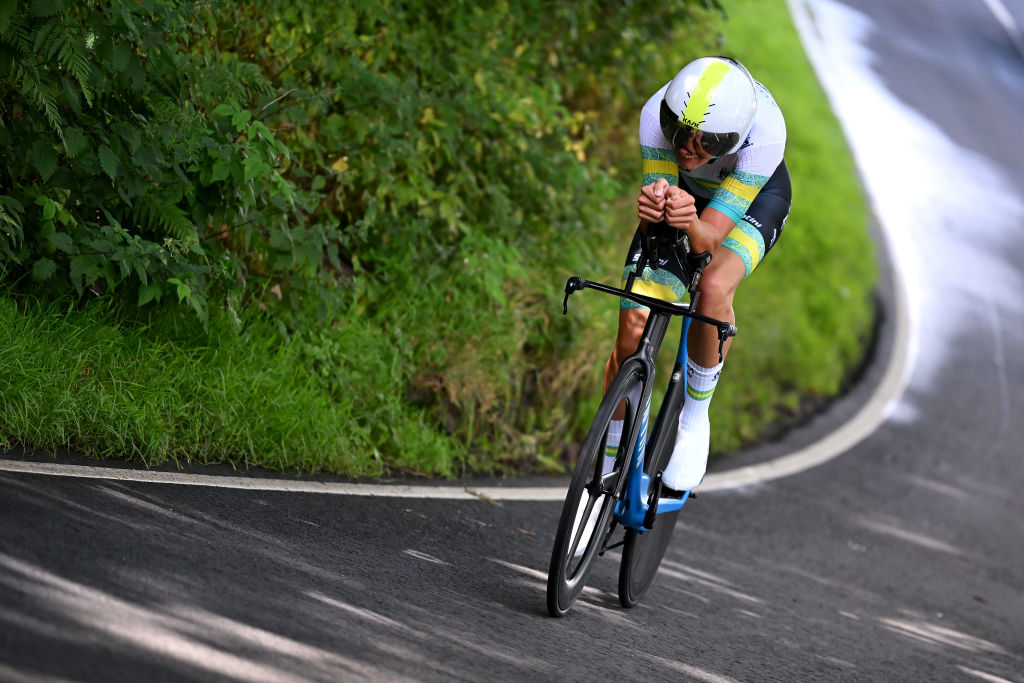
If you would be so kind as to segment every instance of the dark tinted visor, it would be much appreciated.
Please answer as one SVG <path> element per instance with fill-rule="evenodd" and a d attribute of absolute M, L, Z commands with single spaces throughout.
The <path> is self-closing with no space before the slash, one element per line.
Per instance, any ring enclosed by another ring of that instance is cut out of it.
<path fill-rule="evenodd" d="M 739 143 L 739 133 L 714 133 L 699 130 L 687 125 L 680 123 L 678 115 L 674 114 L 666 103 L 662 100 L 660 115 L 661 130 L 674 149 L 687 148 L 692 139 L 708 156 L 717 157 L 725 155 Z"/>

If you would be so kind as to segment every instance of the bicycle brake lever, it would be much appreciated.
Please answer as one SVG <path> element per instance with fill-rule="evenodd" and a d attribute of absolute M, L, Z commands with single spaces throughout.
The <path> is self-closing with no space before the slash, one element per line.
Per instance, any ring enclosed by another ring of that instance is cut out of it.
<path fill-rule="evenodd" d="M 585 287 L 583 279 L 578 276 L 573 276 L 567 279 L 565 287 L 565 295 L 563 301 L 563 315 L 567 315 L 567 305 L 569 296 L 575 291 L 581 290 Z"/>
<path fill-rule="evenodd" d="M 718 325 L 718 329 L 719 345 L 718 350 L 719 360 L 720 364 L 724 360 L 723 353 L 724 345 L 729 338 L 735 336 L 738 331 L 735 325 L 723 322 Z"/>

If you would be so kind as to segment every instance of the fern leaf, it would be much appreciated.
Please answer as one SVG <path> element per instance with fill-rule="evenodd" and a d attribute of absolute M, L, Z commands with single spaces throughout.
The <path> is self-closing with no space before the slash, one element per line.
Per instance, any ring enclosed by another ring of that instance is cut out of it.
<path fill-rule="evenodd" d="M 47 59 L 56 60 L 62 69 L 70 72 L 79 85 L 87 104 L 91 107 L 93 100 L 93 89 L 91 83 L 91 68 L 85 53 L 85 45 L 84 40 L 65 24 L 58 24 L 50 33 L 46 40 L 45 55 Z"/>
<path fill-rule="evenodd" d="M 9 35 L 8 45 L 9 44 L 15 47 L 20 56 L 26 56 L 31 54 L 31 36 L 23 18 L 21 16 L 13 18 L 10 26 L 7 31 L 2 34 L 6 39 Z"/>
<path fill-rule="evenodd" d="M 134 217 L 140 227 L 149 232 L 164 237 L 169 237 L 180 240 L 198 237 L 198 230 L 182 209 L 172 202 L 151 193 L 138 197 Z"/>
<path fill-rule="evenodd" d="M 63 142 L 64 138 L 63 128 L 64 124 L 58 108 L 58 94 L 55 88 L 41 82 L 36 70 L 22 70 L 22 90 L 27 99 L 43 112 L 52 129 L 56 132 Z"/>
<path fill-rule="evenodd" d="M 51 35 L 61 22 L 55 18 L 38 25 L 32 33 L 32 52 L 38 54 L 42 52 L 43 47 L 47 44 L 50 39 Z"/>

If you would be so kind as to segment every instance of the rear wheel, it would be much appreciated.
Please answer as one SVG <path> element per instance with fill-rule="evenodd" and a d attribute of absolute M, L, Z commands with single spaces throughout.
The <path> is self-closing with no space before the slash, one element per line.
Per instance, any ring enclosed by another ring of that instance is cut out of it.
<path fill-rule="evenodd" d="M 627 530 L 624 543 L 622 561 L 619 578 L 619 594 L 620 604 L 625 607 L 633 607 L 639 602 L 654 580 L 670 540 L 679 514 L 679 510 L 659 515 L 653 529 L 647 531 Z"/>
<path fill-rule="evenodd" d="M 582 590 L 595 559 L 603 550 L 611 529 L 611 518 L 616 500 L 615 493 L 620 483 L 622 469 L 635 440 L 636 425 L 632 423 L 639 412 L 638 408 L 643 396 L 643 367 L 637 363 L 621 368 L 601 403 L 581 449 L 561 513 L 551 557 L 547 588 L 547 604 L 550 615 L 560 617 L 567 613 Z M 607 473 L 602 472 L 603 458 L 608 427 L 617 406 L 624 401 L 626 405 L 626 419 L 619 454 L 614 467 Z"/>

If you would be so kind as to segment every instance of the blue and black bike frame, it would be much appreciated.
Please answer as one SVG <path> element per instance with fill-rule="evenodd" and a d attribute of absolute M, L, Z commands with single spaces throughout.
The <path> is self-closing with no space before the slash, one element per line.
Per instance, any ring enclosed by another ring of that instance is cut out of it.
<path fill-rule="evenodd" d="M 685 371 L 687 359 L 686 340 L 691 319 L 684 318 L 681 337 L 673 372 L 653 431 L 649 440 L 647 438 L 652 388 L 646 390 L 639 417 L 641 424 L 628 467 L 624 497 L 617 502 L 613 515 L 615 520 L 624 527 L 642 530 L 652 528 L 655 515 L 680 510 L 690 495 L 690 491 L 683 492 L 681 496 L 651 496 L 651 478 L 645 471 L 647 460 L 655 455 L 653 448 L 664 448 L 675 440 L 662 438 L 662 431 L 678 412 L 673 406 L 681 407 L 685 394 Z M 653 386 L 654 372 L 654 362 L 644 354 L 639 354 L 639 359 L 647 368 L 647 381 Z M 651 356 L 656 358 L 657 348 L 651 350 Z M 652 445 L 652 453 L 647 453 L 647 444 Z M 664 317 L 666 326 L 672 318 Z M 656 493 L 660 492 L 660 486 L 655 486 Z"/>
<path fill-rule="evenodd" d="M 667 302 L 630 291 L 633 277 L 629 278 L 625 289 L 619 289 L 573 276 L 566 282 L 564 309 L 571 292 L 589 288 L 637 302 L 651 310 L 636 352 L 622 363 L 622 367 L 639 363 L 643 368 L 642 397 L 633 401 L 629 424 L 641 421 L 639 430 L 629 430 L 636 434 L 629 461 L 613 481 L 601 480 L 603 492 L 617 497 L 613 514 L 615 521 L 627 528 L 646 530 L 652 529 L 657 515 L 680 510 L 691 494 L 690 490 L 662 496 L 661 472 L 655 472 L 653 484 L 651 475 L 646 472 L 648 461 L 665 462 L 666 450 L 673 447 L 678 414 L 685 397 L 685 372 L 687 361 L 686 340 L 691 320 L 698 320 L 718 328 L 719 354 L 726 340 L 737 333 L 734 325 L 698 314 L 691 304 Z M 672 319 L 677 316 L 684 317 L 682 332 L 674 368 L 650 438 L 646 438 L 654 379 L 655 363 L 661 343 Z M 696 278 L 691 289 L 691 297 L 695 299 Z M 624 476 L 624 486 L 619 485 Z M 612 485 L 605 489 L 605 483 Z"/>

